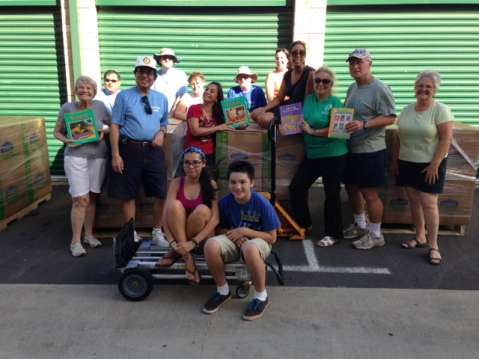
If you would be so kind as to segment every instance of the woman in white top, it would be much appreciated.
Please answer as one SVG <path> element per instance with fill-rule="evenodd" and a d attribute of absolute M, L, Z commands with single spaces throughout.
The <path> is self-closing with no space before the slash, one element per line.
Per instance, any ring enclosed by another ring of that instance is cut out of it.
<path fill-rule="evenodd" d="M 187 121 L 187 113 L 188 109 L 191 105 L 198 104 L 202 104 L 203 100 L 203 94 L 206 81 L 205 77 L 202 73 L 194 72 L 189 76 L 189 82 L 191 87 L 193 91 L 193 94 L 188 93 L 183 96 L 176 109 L 175 114 L 175 118 L 183 121 Z"/>
<path fill-rule="evenodd" d="M 277 69 L 267 76 L 265 85 L 267 101 L 270 102 L 275 98 L 279 90 L 285 73 L 290 68 L 289 59 L 289 51 L 284 48 L 277 48 L 275 57 Z"/>
<path fill-rule="evenodd" d="M 398 129 L 394 137 L 393 157 L 391 169 L 393 174 L 397 175 L 396 186 L 405 187 L 410 204 L 410 209 L 416 234 L 414 239 L 402 244 L 402 248 L 409 249 L 429 246 L 429 262 L 434 265 L 439 265 L 442 261 L 437 241 L 439 225 L 438 194 L 443 193 L 446 173 L 448 151 L 453 138 L 453 115 L 447 106 L 435 100 L 435 96 L 439 89 L 441 82 L 441 77 L 437 72 L 430 70 L 425 70 L 418 75 L 415 82 L 415 94 L 417 101 L 403 109 L 397 121 Z M 425 230 L 426 226 L 428 231 L 429 243 L 427 243 Z"/>

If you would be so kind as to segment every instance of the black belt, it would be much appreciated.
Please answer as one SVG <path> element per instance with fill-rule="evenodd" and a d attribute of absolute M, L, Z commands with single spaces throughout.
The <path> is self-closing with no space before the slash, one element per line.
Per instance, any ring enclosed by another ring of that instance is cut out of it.
<path fill-rule="evenodd" d="M 129 139 L 128 143 L 131 144 L 132 144 L 144 147 L 148 147 L 152 146 L 152 143 L 150 142 L 143 142 L 130 139 Z"/>

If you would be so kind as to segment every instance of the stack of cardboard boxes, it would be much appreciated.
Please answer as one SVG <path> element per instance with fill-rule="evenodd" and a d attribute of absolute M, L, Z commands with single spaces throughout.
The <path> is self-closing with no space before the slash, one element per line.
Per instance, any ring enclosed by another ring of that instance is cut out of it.
<path fill-rule="evenodd" d="M 5 220 L 52 192 L 49 159 L 44 118 L 28 117 L 0 117 L 0 193 L 0 221 Z"/>
<path fill-rule="evenodd" d="M 219 196 L 221 198 L 229 193 L 226 175 L 228 164 L 235 160 L 245 160 L 250 162 L 255 169 L 255 183 L 254 188 L 256 191 L 271 192 L 271 144 L 266 130 L 255 124 L 251 124 L 246 130 L 228 131 L 216 133 L 216 159 L 219 169 L 219 178 L 218 182 Z M 291 213 L 289 186 L 301 163 L 305 155 L 305 148 L 302 134 L 297 134 L 288 136 L 278 136 L 276 147 L 276 157 L 274 161 L 276 168 L 276 192 L 277 202 L 284 208 Z"/>
<path fill-rule="evenodd" d="M 471 223 L 471 219 L 476 181 L 477 165 L 479 158 L 479 130 L 471 126 L 460 123 L 453 123 L 453 142 L 449 151 L 445 186 L 443 194 L 439 195 L 438 202 L 441 225 L 466 225 Z M 396 126 L 388 126 L 386 133 L 387 155 L 387 185 L 380 188 L 380 196 L 385 206 L 382 223 L 403 223 L 408 224 L 412 223 L 412 217 L 410 211 L 408 198 L 404 189 L 395 186 L 395 178 L 389 173 L 392 158 L 393 138 L 396 131 Z"/>

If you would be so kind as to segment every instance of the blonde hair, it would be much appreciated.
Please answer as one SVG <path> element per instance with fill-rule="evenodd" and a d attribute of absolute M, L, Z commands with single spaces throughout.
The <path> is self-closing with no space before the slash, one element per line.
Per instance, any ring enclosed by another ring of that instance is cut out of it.
<path fill-rule="evenodd" d="M 96 96 L 97 92 L 97 85 L 95 81 L 91 77 L 87 76 L 80 76 L 77 80 L 75 84 L 75 92 L 77 92 L 78 88 L 79 85 L 82 84 L 88 85 L 92 86 L 92 87 L 94 91 L 94 96 Z"/>

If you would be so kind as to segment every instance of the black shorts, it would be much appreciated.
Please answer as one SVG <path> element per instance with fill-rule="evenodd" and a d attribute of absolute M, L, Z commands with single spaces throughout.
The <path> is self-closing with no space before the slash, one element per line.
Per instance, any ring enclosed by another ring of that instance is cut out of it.
<path fill-rule="evenodd" d="M 360 188 L 376 188 L 385 185 L 386 181 L 385 169 L 386 165 L 386 149 L 370 153 L 358 153 L 360 154 L 349 153 L 343 177 L 343 183 L 356 185 Z"/>
<path fill-rule="evenodd" d="M 141 180 L 143 184 L 146 197 L 153 197 L 159 199 L 166 199 L 167 191 L 167 181 L 166 168 L 164 163 L 165 157 L 163 149 L 151 146 L 147 147 L 131 144 L 128 144 L 119 146 L 120 155 L 123 160 L 124 166 L 123 175 L 110 170 L 110 180 L 107 194 L 111 197 L 127 200 L 131 200 L 136 198 Z"/>
<path fill-rule="evenodd" d="M 447 165 L 447 158 L 444 158 L 438 168 L 438 173 L 439 179 L 433 184 L 429 184 L 425 181 L 427 172 L 421 173 L 431 163 L 417 163 L 399 160 L 398 161 L 398 174 L 396 180 L 396 186 L 401 187 L 411 187 L 421 192 L 435 194 L 442 194 L 444 189 Z"/>

